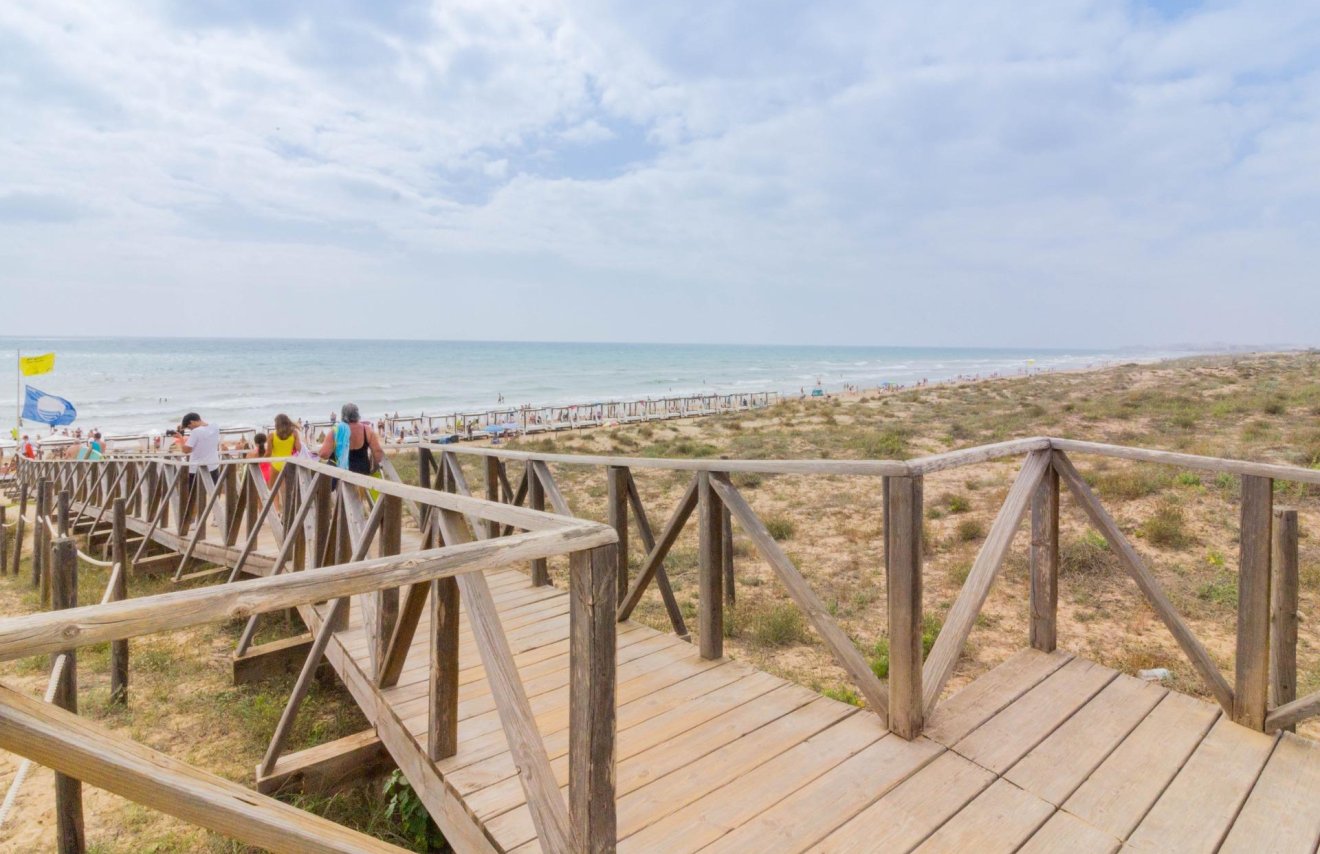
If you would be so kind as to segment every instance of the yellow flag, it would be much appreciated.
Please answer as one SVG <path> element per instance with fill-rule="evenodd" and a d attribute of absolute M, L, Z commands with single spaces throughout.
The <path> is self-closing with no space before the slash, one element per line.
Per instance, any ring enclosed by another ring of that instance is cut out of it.
<path fill-rule="evenodd" d="M 53 352 L 41 355 L 24 357 L 20 357 L 20 369 L 23 376 L 30 376 L 44 374 L 54 369 L 55 354 Z"/>

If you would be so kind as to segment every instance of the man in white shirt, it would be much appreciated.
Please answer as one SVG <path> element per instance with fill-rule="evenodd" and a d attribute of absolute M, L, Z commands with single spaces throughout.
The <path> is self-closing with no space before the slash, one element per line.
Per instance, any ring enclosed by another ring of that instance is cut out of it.
<path fill-rule="evenodd" d="M 219 481 L 220 445 L 220 432 L 218 426 L 209 425 L 195 412 L 189 412 L 182 420 L 180 427 L 180 445 L 183 451 L 188 454 L 192 474 L 203 473 L 211 482 L 205 486 L 212 487 Z M 218 527 L 220 516 L 220 506 L 217 500 L 212 524 Z M 209 497 L 209 488 L 199 494 L 198 500 L 208 500 L 204 496 Z"/>

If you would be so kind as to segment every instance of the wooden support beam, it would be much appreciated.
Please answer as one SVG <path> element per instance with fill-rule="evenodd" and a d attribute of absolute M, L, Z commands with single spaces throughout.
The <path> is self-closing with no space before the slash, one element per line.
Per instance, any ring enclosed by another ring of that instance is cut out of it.
<path fill-rule="evenodd" d="M 233 684 L 238 685 L 251 684 L 276 675 L 298 671 L 310 652 L 314 639 L 309 633 L 249 647 L 242 655 L 234 655 L 231 661 Z"/>
<path fill-rule="evenodd" d="M 1273 507 L 1273 479 L 1244 474 L 1241 485 L 1239 587 L 1237 622 L 1233 719 L 1239 724 L 1257 730 L 1264 730 L 1268 705 L 1270 678 L 1270 656 L 1271 562 Z"/>
<path fill-rule="evenodd" d="M 1274 512 L 1273 543 L 1273 570 L 1270 643 L 1272 684 L 1272 701 L 1275 706 L 1281 706 L 1296 700 L 1299 585 L 1299 530 L 1297 509 L 1276 508 Z"/>
<path fill-rule="evenodd" d="M 700 656 L 705 659 L 719 659 L 723 653 L 723 629 L 724 619 L 722 551 L 723 535 L 719 495 L 712 484 L 712 473 L 703 471 L 698 474 L 699 574 L 698 632 Z"/>
<path fill-rule="evenodd" d="M 1205 649 L 1180 616 L 1139 554 L 1065 454 L 1056 451 L 1053 455 L 1053 465 L 1065 485 L 1099 532 L 1104 536 L 1120 560 L 1121 564 L 1138 585 L 1147 600 L 1166 626 L 1225 712 L 1232 714 L 1234 707 L 1233 690 Z"/>
<path fill-rule="evenodd" d="M 113 500 L 111 519 L 112 523 L 112 562 L 118 565 L 108 592 L 108 601 L 121 601 L 128 598 L 127 578 L 134 567 L 128 555 L 127 534 L 127 500 L 118 497 Z M 126 705 L 128 701 L 129 673 L 129 639 L 112 641 L 110 661 L 110 703 Z"/>
<path fill-rule="evenodd" d="M 19 513 L 15 528 L 15 539 L 12 551 L 12 572 L 16 577 L 20 572 L 21 557 L 26 525 L 26 514 L 29 496 L 29 487 L 27 483 L 22 483 L 19 487 L 18 505 Z"/>
<path fill-rule="evenodd" d="M 400 598 L 398 587 L 379 590 L 373 594 L 376 614 L 376 630 L 373 639 L 375 653 L 372 657 L 377 664 L 375 674 L 378 680 L 383 676 L 399 622 L 400 614 Z M 380 495 L 372 514 L 380 511 L 379 531 L 377 535 L 379 556 L 386 557 L 400 554 L 402 550 L 402 501 L 398 496 Z M 401 643 L 398 657 L 406 657 L 406 650 L 411 643 L 412 635 L 411 631 L 406 640 Z"/>
<path fill-rule="evenodd" d="M 0 747 L 27 757 L 40 764 L 148 807 L 278 854 L 360 854 L 366 852 L 401 854 L 401 849 L 309 813 L 258 794 L 245 787 L 190 767 L 178 760 L 117 735 L 99 725 L 0 685 Z"/>
<path fill-rule="evenodd" d="M 500 500 L 500 483 L 501 469 L 500 460 L 495 457 L 484 457 L 484 481 L 485 500 L 499 504 Z M 486 520 L 485 524 L 488 537 L 495 537 L 499 535 L 500 527 L 499 523 L 493 520 Z"/>
<path fill-rule="evenodd" d="M 431 622 L 431 635 L 429 645 L 428 704 L 428 731 L 426 747 L 429 758 L 436 761 L 454 756 L 458 750 L 459 636 L 459 615 L 460 596 L 457 582 L 450 578 L 430 582 Z"/>
<path fill-rule="evenodd" d="M 628 558 L 629 528 L 628 519 L 629 501 L 628 503 L 630 472 L 626 467 L 610 466 L 606 468 L 607 490 L 607 522 L 615 531 L 618 538 L 618 546 L 616 553 L 617 590 L 628 590 Z"/>
<path fill-rule="evenodd" d="M 313 794 L 330 795 L 359 780 L 382 773 L 393 767 L 393 761 L 373 729 L 371 729 L 299 751 L 280 756 L 269 772 L 256 778 L 256 790 L 265 795 L 295 791 Z"/>
<path fill-rule="evenodd" d="M 132 566 L 135 573 L 141 575 L 157 575 L 175 572 L 180 564 L 181 554 L 173 551 L 132 560 Z"/>
<path fill-rule="evenodd" d="M 630 472 L 628 486 L 634 519 L 647 554 L 637 576 L 620 605 L 617 618 L 621 622 L 628 618 L 653 577 L 676 635 L 690 642 L 690 635 L 663 565 L 664 560 L 697 503 L 697 485 L 695 476 L 690 482 L 673 516 L 662 533 L 661 541 L 657 543 L 634 480 Z"/>
<path fill-rule="evenodd" d="M 456 578 L 461 596 L 467 606 L 473 637 L 489 681 L 499 717 L 525 793 L 527 803 L 543 850 L 558 851 L 575 850 L 568 811 L 561 795 L 528 699 L 520 678 L 486 578 L 482 573 L 464 573 Z M 445 539 L 451 548 L 471 541 L 472 537 L 455 511 L 439 510 L 439 519 Z"/>
<path fill-rule="evenodd" d="M 570 554 L 570 652 L 569 809 L 576 850 L 586 852 L 614 852 L 617 838 L 616 795 L 616 612 L 618 588 L 616 546 L 610 545 Z"/>
<path fill-rule="evenodd" d="M 236 580 L 256 546 L 262 529 L 270 516 L 275 504 L 273 497 L 281 487 L 287 473 L 296 470 L 293 466 L 285 465 L 276 476 L 269 494 L 258 511 L 254 523 L 249 525 L 248 537 L 234 565 L 229 578 L 230 582 Z M 280 531 L 276 531 L 277 542 L 283 540 Z"/>
<path fill-rule="evenodd" d="M 736 580 L 734 566 L 734 554 L 732 518 L 731 514 L 727 507 L 722 507 L 721 513 L 722 533 L 722 548 L 721 553 L 722 559 L 723 591 L 726 605 L 736 605 Z"/>
<path fill-rule="evenodd" d="M 900 737 L 910 740 L 920 735 L 924 724 L 922 641 L 923 625 L 922 591 L 923 587 L 923 482 L 921 477 L 890 477 L 885 480 L 886 492 L 884 498 L 890 525 L 885 530 L 888 587 L 887 591 L 889 632 L 889 729 Z"/>
<path fill-rule="evenodd" d="M 927 714 L 932 711 L 944 687 L 953 674 L 962 651 L 980 613 L 1039 484 L 1050 464 L 1049 451 L 1034 451 L 1029 454 L 997 515 L 957 598 L 945 618 L 944 624 L 932 648 L 923 672 L 924 707 Z"/>
<path fill-rule="evenodd" d="M 48 556 L 47 542 L 49 532 L 45 521 L 49 518 L 51 495 L 51 482 L 43 477 L 37 483 L 34 513 L 32 573 L 32 586 L 39 590 L 40 600 L 43 605 L 49 601 L 48 574 L 45 567 Z"/>
<path fill-rule="evenodd" d="M 708 481 L 757 549 L 778 576 L 793 600 L 804 613 L 840 665 L 849 675 L 873 711 L 883 719 L 887 718 L 889 706 L 888 693 L 847 635 L 830 616 L 827 609 L 743 497 L 723 475 L 712 474 Z"/>
<path fill-rule="evenodd" d="M 1059 475 L 1051 466 L 1045 473 L 1032 498 L 1031 514 L 1030 589 L 1030 643 L 1033 648 L 1045 652 L 1053 652 L 1057 646 L 1058 583 L 1059 559 Z"/>
<path fill-rule="evenodd" d="M 527 500 L 529 509 L 536 511 L 545 511 L 545 492 L 534 465 L 534 461 L 528 460 L 523 478 L 527 488 Z M 550 584 L 547 561 L 543 558 L 531 560 L 530 569 L 532 587 L 538 587 Z"/>
<path fill-rule="evenodd" d="M 85 839 L 82 800 L 82 784 L 78 778 L 56 771 L 55 778 L 55 804 L 57 848 L 60 854 L 81 854 L 85 849 Z M 78 603 L 77 588 L 77 550 L 75 542 L 66 536 L 54 542 L 52 550 L 51 583 L 52 608 L 56 610 L 76 608 Z M 59 659 L 63 658 L 63 667 L 57 683 L 53 701 L 55 706 L 71 714 L 77 714 L 77 653 L 70 649 L 52 655 L 52 666 L 58 666 Z"/>

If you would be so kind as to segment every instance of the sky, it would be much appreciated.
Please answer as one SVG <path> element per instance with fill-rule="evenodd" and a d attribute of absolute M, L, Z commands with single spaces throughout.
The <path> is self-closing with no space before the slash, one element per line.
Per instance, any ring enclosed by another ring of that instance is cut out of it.
<path fill-rule="evenodd" d="M 675 0 L 668 2 L 358 2 L 354 0 L 10 1 L 0 5 L 0 335 L 184 335 L 985 346 L 1157 346 L 1177 343 L 1320 344 L 1320 7 L 1312 0 L 1236 3 L 997 0 L 910 3 Z"/>

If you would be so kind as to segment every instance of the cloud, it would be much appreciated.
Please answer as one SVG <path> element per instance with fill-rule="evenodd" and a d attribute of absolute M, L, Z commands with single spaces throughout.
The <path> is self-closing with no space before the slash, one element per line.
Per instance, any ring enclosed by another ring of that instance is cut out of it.
<path fill-rule="evenodd" d="M 0 281 L 36 304 L 53 288 L 72 295 L 113 287 L 148 295 L 144 301 L 107 301 L 102 317 L 126 332 L 153 332 L 176 308 L 165 296 L 180 281 L 206 281 L 240 305 L 278 291 L 291 307 L 279 327 L 288 334 L 373 334 L 356 321 L 393 305 L 399 334 L 491 337 L 453 311 L 501 312 L 500 336 L 532 338 L 1071 345 L 1208 340 L 1314 342 L 1320 167 L 1320 17 L 1305 2 L 1102 4 L 1081 0 L 903 5 L 826 1 L 818 4 L 522 2 L 80 4 L 0 6 Z M 249 322 L 216 318 L 208 333 L 251 334 Z"/>

